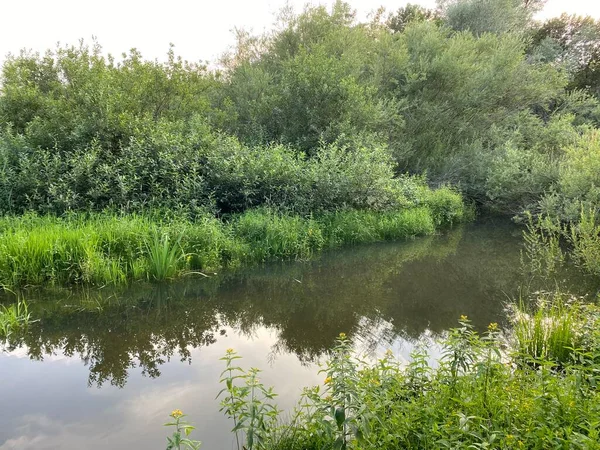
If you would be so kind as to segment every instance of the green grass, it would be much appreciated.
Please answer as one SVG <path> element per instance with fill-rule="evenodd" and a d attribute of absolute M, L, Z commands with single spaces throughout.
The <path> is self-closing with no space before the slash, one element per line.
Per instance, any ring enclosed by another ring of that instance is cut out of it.
<path fill-rule="evenodd" d="M 226 221 L 207 216 L 199 217 L 192 221 L 182 217 L 165 216 L 123 215 L 107 213 L 89 214 L 71 214 L 65 217 L 27 215 L 0 218 L 0 285 L 7 286 L 89 284 L 119 284 L 134 280 L 166 280 L 187 272 L 199 272 L 273 260 L 302 259 L 308 258 L 324 249 L 356 244 L 399 239 L 432 234 L 445 225 L 455 222 L 463 207 L 459 194 L 452 193 L 456 198 L 454 203 L 447 203 L 445 207 L 458 210 L 440 214 L 441 206 L 434 210 L 427 205 L 386 212 L 347 210 L 323 214 L 313 217 L 290 215 L 264 208 L 249 210 Z M 440 217 L 453 218 L 444 221 Z"/>
<path fill-rule="evenodd" d="M 147 245 L 148 263 L 148 276 L 155 281 L 163 281 L 174 277 L 178 270 L 178 263 L 183 257 L 182 251 L 179 243 L 179 239 L 175 240 L 170 238 L 168 234 L 159 235 L 155 234 L 152 239 Z"/>
<path fill-rule="evenodd" d="M 28 325 L 31 321 L 31 316 L 29 312 L 28 305 L 24 300 L 18 300 L 17 302 L 7 306 L 5 305 L 0 305 L 0 338 L 6 338 L 14 331 Z"/>
<path fill-rule="evenodd" d="M 535 305 L 527 307 L 521 302 L 513 308 L 512 314 L 514 345 L 524 363 L 537 365 L 539 361 L 551 361 L 561 368 L 573 362 L 579 351 L 590 351 L 598 345 L 591 339 L 597 335 L 595 328 L 600 322 L 596 323 L 600 310 L 591 305 L 581 303 L 578 299 L 557 292 L 540 294 Z"/>

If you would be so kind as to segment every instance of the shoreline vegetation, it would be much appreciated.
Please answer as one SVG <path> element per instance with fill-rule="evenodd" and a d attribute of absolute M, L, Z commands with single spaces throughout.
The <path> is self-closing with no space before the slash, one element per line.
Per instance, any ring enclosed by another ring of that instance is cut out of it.
<path fill-rule="evenodd" d="M 321 386 L 306 387 L 295 409 L 289 413 L 279 410 L 275 391 L 260 382 L 260 369 L 242 369 L 241 356 L 230 348 L 221 359 L 225 367 L 221 375 L 221 411 L 231 420 L 237 449 L 268 449 L 305 450 L 309 449 L 490 448 L 505 449 L 598 448 L 600 429 L 597 418 L 600 411 L 600 396 L 597 387 L 600 364 L 600 307 L 593 305 L 582 305 L 579 300 L 561 294 L 539 295 L 535 312 L 516 305 L 511 314 L 512 329 L 502 330 L 493 322 L 484 333 L 477 333 L 466 315 L 460 318 L 458 327 L 451 329 L 441 341 L 442 355 L 435 365 L 430 364 L 426 347 L 418 348 L 407 362 L 398 361 L 389 349 L 376 363 L 365 363 L 353 350 L 351 339 L 342 332 L 321 371 L 325 380 Z M 187 420 L 181 421 L 187 429 L 180 448 L 198 448 L 200 442 L 188 438 L 194 427 Z M 169 443 L 182 438 L 179 418 L 186 417 L 176 409 L 171 414 L 177 428 Z"/>
<path fill-rule="evenodd" d="M 270 261 L 308 258 L 322 250 L 363 243 L 402 239 L 431 234 L 466 220 L 471 213 L 464 205 L 460 195 L 447 187 L 433 191 L 421 185 L 424 196 L 420 205 L 397 210 L 376 211 L 345 210 L 310 216 L 293 215 L 266 208 L 252 209 L 224 220 L 205 215 L 189 219 L 176 214 L 160 217 L 141 214 L 73 214 L 63 217 L 29 215 L 0 218 L 0 284 L 8 288 L 26 286 L 88 284 L 99 285 L 125 283 L 138 280 L 161 281 L 187 274 L 202 274 L 224 268 Z"/>
<path fill-rule="evenodd" d="M 549 278 L 564 262 L 598 278 L 600 268 L 600 20 L 564 15 L 541 23 L 534 19 L 544 0 L 439 0 L 432 10 L 409 4 L 390 14 L 382 10 L 361 23 L 350 5 L 336 0 L 331 9 L 307 6 L 300 14 L 285 9 L 271 30 L 258 35 L 239 30 L 235 47 L 220 59 L 217 70 L 181 59 L 170 47 L 165 62 L 147 61 L 135 48 L 117 58 L 105 54 L 98 43 L 61 46 L 42 54 L 26 51 L 6 57 L 0 77 L 0 284 L 4 287 L 123 284 L 136 280 L 157 280 L 279 259 L 307 258 L 323 249 L 430 234 L 470 218 L 475 205 L 525 222 L 524 249 L 533 273 Z M 596 306 L 585 307 L 580 299 L 562 304 L 557 293 L 546 298 L 551 306 L 519 314 L 530 319 L 513 322 L 517 343 L 506 344 L 494 323 L 482 336 L 475 333 L 466 317 L 448 335 L 439 368 L 431 368 L 421 353 L 403 370 L 389 355 L 373 367 L 360 367 L 341 334 L 327 367 L 325 390 L 309 389 L 292 428 L 281 431 L 272 392 L 259 383 L 256 370 L 242 371 L 233 364 L 239 355 L 227 352 L 223 411 L 234 419 L 247 449 L 500 448 L 597 448 L 600 440 L 598 382 L 600 366 L 600 322 Z M 32 322 L 26 301 L 0 308 L 0 332 L 6 335 Z M 198 447 L 183 437 L 191 428 L 177 409 L 171 414 L 175 431 L 168 448 Z"/>

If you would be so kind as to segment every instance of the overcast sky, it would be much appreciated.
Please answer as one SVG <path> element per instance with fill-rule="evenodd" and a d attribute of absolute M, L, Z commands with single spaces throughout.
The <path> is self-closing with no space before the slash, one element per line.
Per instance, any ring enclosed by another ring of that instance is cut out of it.
<path fill-rule="evenodd" d="M 214 60 L 234 42 L 231 31 L 235 27 L 250 28 L 258 32 L 271 26 L 274 13 L 286 4 L 286 0 L 107 0 L 101 2 L 86 0 L 0 0 L 1 21 L 0 30 L 0 62 L 8 52 L 18 53 L 22 47 L 39 51 L 55 47 L 56 43 L 76 44 L 81 37 L 88 40 L 95 35 L 105 51 L 118 55 L 134 46 L 147 58 L 163 60 L 170 42 L 174 43 L 178 54 L 189 60 Z M 564 12 L 600 17 L 600 0 L 549 0 L 540 18 L 552 17 Z M 381 5 L 392 11 L 408 2 L 404 0 L 350 0 L 350 4 L 358 11 L 360 18 Z M 297 11 L 301 9 L 307 0 L 287 0 Z M 435 0 L 410 0 L 430 8 L 435 5 Z M 308 3 L 330 5 L 334 0 L 314 0 Z"/>

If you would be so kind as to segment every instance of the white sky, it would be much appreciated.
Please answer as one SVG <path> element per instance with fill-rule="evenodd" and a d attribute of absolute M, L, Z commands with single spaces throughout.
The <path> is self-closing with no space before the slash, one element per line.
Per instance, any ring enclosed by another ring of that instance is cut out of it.
<path fill-rule="evenodd" d="M 101 2 L 86 0 L 0 0 L 0 63 L 8 52 L 17 53 L 22 47 L 39 51 L 55 47 L 57 42 L 64 44 L 76 44 L 81 37 L 88 40 L 95 35 L 106 52 L 118 55 L 133 47 L 138 48 L 147 59 L 164 59 L 170 41 L 175 44 L 176 53 L 189 60 L 214 60 L 234 42 L 231 31 L 235 27 L 250 28 L 257 32 L 270 27 L 274 19 L 274 13 L 286 4 L 286 0 L 105 0 Z M 548 0 L 545 10 L 541 14 L 540 18 L 552 17 L 564 12 L 600 17 L 600 0 Z M 394 10 L 406 4 L 407 0 L 350 0 L 351 5 L 358 10 L 359 18 L 383 4 L 388 10 Z M 301 9 L 307 0 L 287 0 L 297 11 Z M 433 7 L 436 0 L 410 0 L 424 6 Z M 314 0 L 309 3 L 331 4 L 333 0 Z"/>

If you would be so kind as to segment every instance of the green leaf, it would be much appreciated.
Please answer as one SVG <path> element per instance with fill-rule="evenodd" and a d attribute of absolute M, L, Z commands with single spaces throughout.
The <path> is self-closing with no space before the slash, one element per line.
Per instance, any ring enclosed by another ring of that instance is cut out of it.
<path fill-rule="evenodd" d="M 338 428 L 341 428 L 345 420 L 345 412 L 344 408 L 339 407 L 341 408 L 337 408 L 334 415 Z"/>

